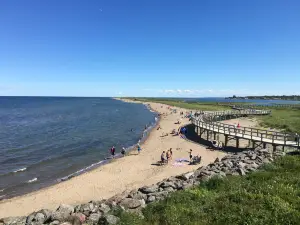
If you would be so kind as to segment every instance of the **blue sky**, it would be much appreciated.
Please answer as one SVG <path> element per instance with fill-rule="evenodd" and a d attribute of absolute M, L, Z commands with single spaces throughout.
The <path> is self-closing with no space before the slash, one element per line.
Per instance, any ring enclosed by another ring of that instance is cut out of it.
<path fill-rule="evenodd" d="M 249 1 L 233 0 L 150 0 L 18 0 L 0 0 L 0 95 L 55 96 L 171 96 L 194 97 L 273 94 L 300 94 L 300 0 L 253 0 Z"/>

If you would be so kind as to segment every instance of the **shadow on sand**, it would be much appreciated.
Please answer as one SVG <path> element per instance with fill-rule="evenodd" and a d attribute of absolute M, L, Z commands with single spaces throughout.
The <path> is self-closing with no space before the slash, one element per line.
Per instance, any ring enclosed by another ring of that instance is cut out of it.
<path fill-rule="evenodd" d="M 212 147 L 211 142 L 202 138 L 200 138 L 200 136 L 196 134 L 195 130 L 195 126 L 193 124 L 189 124 L 185 126 L 187 128 L 187 132 L 185 135 L 186 139 L 187 139 L 198 144 L 202 145 L 208 149 L 209 149 Z M 226 146 L 228 147 L 223 147 L 225 148 L 220 151 L 234 153 L 240 152 L 251 149 L 252 148 L 238 148 L 231 146 Z M 213 152 L 213 149 L 212 150 Z"/>

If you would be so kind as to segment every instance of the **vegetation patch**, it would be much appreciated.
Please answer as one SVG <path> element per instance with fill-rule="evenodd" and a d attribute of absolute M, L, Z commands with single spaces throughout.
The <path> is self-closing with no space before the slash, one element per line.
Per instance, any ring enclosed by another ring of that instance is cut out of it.
<path fill-rule="evenodd" d="M 253 225 L 258 224 L 272 225 L 277 224 L 299 224 L 300 218 L 300 156 L 287 156 L 277 159 L 274 163 L 268 164 L 261 170 L 245 176 L 234 176 L 223 179 L 212 179 L 193 189 L 174 193 L 169 197 L 162 201 L 148 205 L 143 211 L 145 218 L 141 219 L 136 215 L 125 213 L 120 213 L 121 220 L 120 224 L 126 224 L 147 225 L 154 224 L 179 225 L 186 224 L 190 225 L 199 224 L 207 225 L 214 224 L 231 224 L 249 224 Z"/>

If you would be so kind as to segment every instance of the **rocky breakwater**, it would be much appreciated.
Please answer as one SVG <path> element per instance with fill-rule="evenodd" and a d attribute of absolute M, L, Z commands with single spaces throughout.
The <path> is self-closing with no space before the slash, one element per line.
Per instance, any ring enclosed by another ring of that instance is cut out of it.
<path fill-rule="evenodd" d="M 244 152 L 227 155 L 220 160 L 217 158 L 215 162 L 203 167 L 201 167 L 194 171 L 166 179 L 154 185 L 142 187 L 136 190 L 128 191 L 106 200 L 96 201 L 91 201 L 88 203 L 75 206 L 65 205 L 61 205 L 54 211 L 43 209 L 27 216 L 19 217 L 11 217 L 0 219 L 0 225 L 37 225 L 48 224 L 52 225 L 65 224 L 117 224 L 120 220 L 117 216 L 120 211 L 126 211 L 136 213 L 143 218 L 142 210 L 146 205 L 166 198 L 169 194 L 173 192 L 190 188 L 199 184 L 204 181 L 216 176 L 221 178 L 226 176 L 245 175 L 260 168 L 262 164 L 269 163 L 278 157 L 283 156 L 284 152 L 272 152 L 266 149 L 254 151 L 250 150 Z"/>

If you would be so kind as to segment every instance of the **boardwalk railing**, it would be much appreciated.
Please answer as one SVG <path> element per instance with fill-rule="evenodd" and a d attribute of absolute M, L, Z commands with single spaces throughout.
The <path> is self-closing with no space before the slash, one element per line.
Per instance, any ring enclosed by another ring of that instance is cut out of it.
<path fill-rule="evenodd" d="M 255 115 L 267 115 L 272 112 L 269 110 L 242 110 L 240 111 L 230 111 L 208 112 L 202 112 L 196 113 L 197 116 L 192 117 L 192 122 L 195 126 L 211 131 L 231 136 L 234 136 L 246 139 L 268 143 L 279 145 L 297 147 L 299 148 L 300 145 L 299 140 L 299 135 L 295 134 L 283 132 L 279 132 L 268 130 L 259 129 L 246 127 L 237 127 L 233 125 L 228 125 L 217 121 L 223 120 L 225 117 L 232 116 Z"/>

